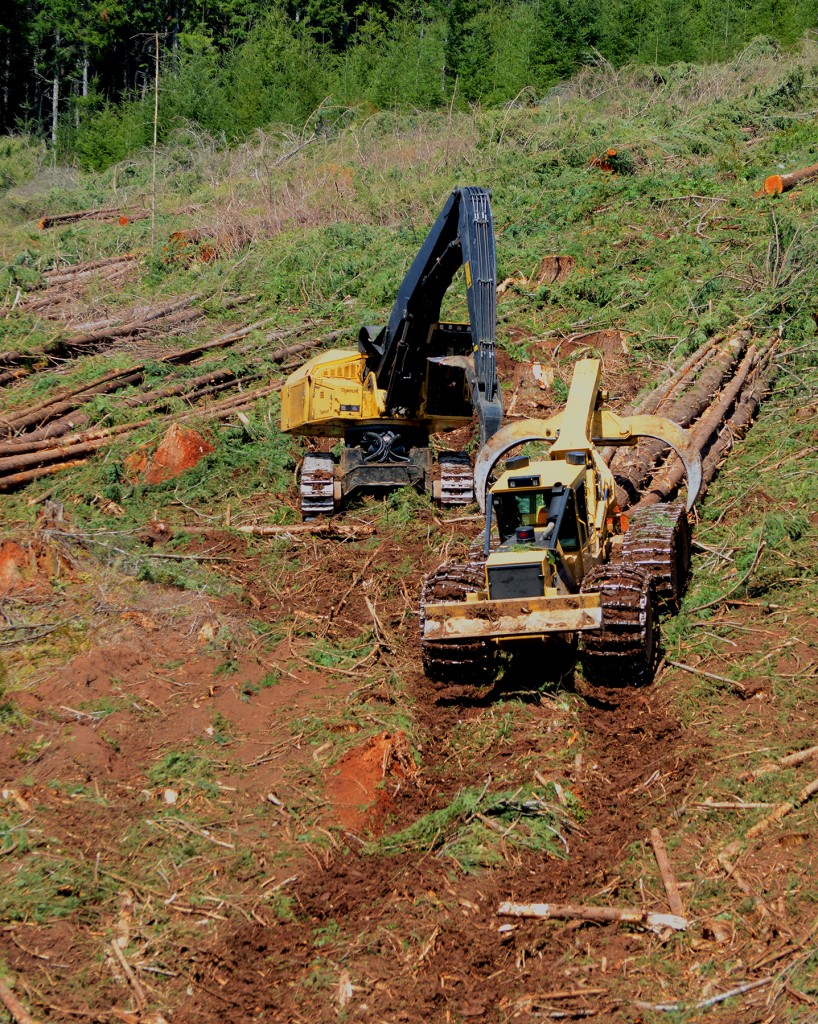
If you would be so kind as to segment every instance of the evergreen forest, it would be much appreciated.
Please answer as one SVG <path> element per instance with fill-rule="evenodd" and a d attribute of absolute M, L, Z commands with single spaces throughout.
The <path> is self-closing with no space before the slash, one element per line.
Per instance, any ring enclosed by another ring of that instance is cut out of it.
<path fill-rule="evenodd" d="M 816 32 L 818 0 L 610 0 L 605 5 L 587 0 L 366 0 L 5 0 L 0 15 L 0 127 L 5 134 L 32 134 L 45 140 L 59 156 L 91 169 L 104 169 L 153 140 L 157 74 L 159 83 L 159 142 L 180 126 L 193 126 L 226 143 L 242 140 L 266 125 L 305 125 L 319 133 L 358 113 L 387 109 L 420 110 L 541 101 L 584 64 L 667 66 L 730 60 L 737 64 L 759 52 L 777 52 Z"/>

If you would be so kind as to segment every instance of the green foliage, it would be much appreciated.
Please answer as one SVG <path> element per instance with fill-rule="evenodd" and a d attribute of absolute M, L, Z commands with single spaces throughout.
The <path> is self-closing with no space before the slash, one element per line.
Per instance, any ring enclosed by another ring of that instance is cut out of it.
<path fill-rule="evenodd" d="M 29 136 L 12 136 L 0 140 L 0 194 L 13 187 L 23 184 L 34 177 L 44 157 L 44 146 Z"/>
<path fill-rule="evenodd" d="M 474 870 L 500 861 L 501 856 L 497 848 L 502 840 L 510 845 L 557 857 L 565 857 L 560 831 L 565 815 L 555 803 L 555 793 L 552 786 L 542 787 L 525 784 L 516 789 L 488 794 L 485 789 L 472 788 L 463 790 L 445 807 L 425 815 L 403 830 L 383 838 L 372 844 L 370 851 L 392 855 L 406 852 L 447 854 L 465 870 Z"/>
<path fill-rule="evenodd" d="M 38 0 L 30 5 L 17 4 L 0 34 L 0 76 L 4 84 L 0 123 L 6 130 L 21 129 L 54 136 L 58 152 L 94 169 L 120 163 L 152 137 L 155 48 L 154 32 L 161 33 L 159 137 L 165 139 L 182 125 L 194 125 L 216 138 L 245 139 L 262 126 L 285 125 L 320 133 L 329 129 L 337 117 L 310 117 L 326 104 L 411 110 L 508 102 L 516 98 L 559 100 L 566 79 L 587 63 L 650 65 L 657 84 L 678 81 L 690 73 L 690 62 L 726 60 L 795 44 L 816 22 L 812 0 L 770 5 L 760 0 L 709 0 L 705 5 L 693 0 L 616 0 L 601 6 L 586 0 L 517 0 L 501 6 L 490 0 L 406 0 L 380 4 L 371 0 L 355 5 L 334 0 L 310 0 L 295 7 L 283 2 L 221 0 L 186 11 L 163 0 L 140 4 L 125 0 L 88 11 L 54 0 Z M 806 84 L 797 72 L 759 98 L 766 114 L 793 109 Z M 0 154 L 0 189 L 30 174 L 25 168 L 6 171 Z M 58 108 L 51 110 L 55 87 Z"/>
<path fill-rule="evenodd" d="M 213 773 L 213 765 L 210 759 L 190 751 L 172 751 L 167 754 L 150 769 L 148 778 L 151 784 L 155 786 L 162 786 L 174 783 L 192 783 L 210 780 Z"/>
<path fill-rule="evenodd" d="M 30 859 L 20 865 L 17 871 L 0 886 L 0 915 L 7 921 L 34 921 L 41 923 L 60 918 L 72 917 L 81 919 L 87 916 L 87 908 L 102 905 L 114 887 L 102 877 L 94 878 L 91 868 L 81 863 L 62 860 L 56 855 L 45 855 L 36 860 Z M 22 852 L 18 843 L 18 852 Z"/>
<path fill-rule="evenodd" d="M 120 161 L 150 143 L 152 136 L 152 111 L 148 102 L 125 101 L 117 106 L 108 102 L 85 118 L 81 126 L 73 131 L 66 141 L 66 152 L 75 155 L 82 166 L 88 169 L 101 170 Z"/>

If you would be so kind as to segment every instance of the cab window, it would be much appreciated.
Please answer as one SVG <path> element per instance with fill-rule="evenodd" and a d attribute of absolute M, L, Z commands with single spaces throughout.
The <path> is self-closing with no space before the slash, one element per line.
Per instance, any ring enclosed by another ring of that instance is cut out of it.
<path fill-rule="evenodd" d="M 504 493 L 493 498 L 493 508 L 502 540 L 514 534 L 518 526 L 543 526 L 547 520 L 548 509 L 550 502 L 550 489 L 538 491 L 529 491 L 517 493 Z"/>

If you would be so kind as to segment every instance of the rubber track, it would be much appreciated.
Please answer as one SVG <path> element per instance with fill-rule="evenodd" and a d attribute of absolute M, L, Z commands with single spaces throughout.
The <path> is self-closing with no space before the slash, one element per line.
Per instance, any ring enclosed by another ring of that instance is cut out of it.
<path fill-rule="evenodd" d="M 623 541 L 622 562 L 637 566 L 649 572 L 653 578 L 658 598 L 673 611 L 677 610 L 684 592 L 690 565 L 690 528 L 685 507 L 681 502 L 643 507 L 636 512 L 631 520 Z"/>

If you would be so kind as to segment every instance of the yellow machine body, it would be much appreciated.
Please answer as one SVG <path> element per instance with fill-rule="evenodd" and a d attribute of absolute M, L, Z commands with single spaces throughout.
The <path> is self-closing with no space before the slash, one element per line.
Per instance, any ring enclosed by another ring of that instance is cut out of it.
<path fill-rule="evenodd" d="M 609 561 L 616 538 L 612 523 L 616 522 L 615 480 L 599 451 L 601 445 L 632 445 L 643 435 L 663 438 L 683 459 L 688 470 L 688 507 L 696 500 L 701 476 L 701 461 L 686 431 L 671 421 L 655 416 L 619 417 L 601 407 L 605 395 L 599 388 L 600 360 L 588 359 L 577 362 L 564 411 L 546 420 L 517 422 L 500 429 L 483 448 L 474 466 L 478 497 L 483 497 L 487 513 L 486 533 L 489 537 L 494 515 L 502 544 L 494 551 L 486 540 L 485 588 L 465 595 L 465 600 L 428 603 L 424 609 L 422 640 L 427 642 L 481 639 L 500 641 L 598 629 L 603 622 L 599 593 L 579 592 L 584 578 L 596 565 Z M 511 449 L 535 440 L 551 445 L 542 457 L 515 459 L 486 492 L 486 482 L 499 460 Z M 530 528 L 526 543 L 516 542 L 520 529 Z"/>
<path fill-rule="evenodd" d="M 379 388 L 375 373 L 367 369 L 367 357 L 362 353 L 352 350 L 331 350 L 310 359 L 290 375 L 281 390 L 281 429 L 290 433 L 315 437 L 344 437 L 348 427 L 393 424 L 414 427 L 422 427 L 431 433 L 453 429 L 470 423 L 472 418 L 470 406 L 466 415 L 445 414 L 429 407 L 425 398 L 415 418 L 386 415 L 386 391 Z M 465 374 L 461 371 L 448 375 L 454 378 L 451 385 L 457 392 L 456 401 L 447 404 L 448 408 L 466 409 L 469 393 Z M 429 375 L 447 373 L 445 366 L 428 363 L 424 395 L 430 394 Z"/>

